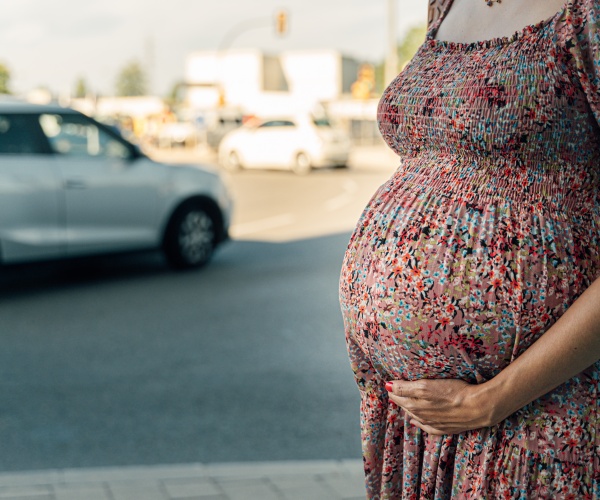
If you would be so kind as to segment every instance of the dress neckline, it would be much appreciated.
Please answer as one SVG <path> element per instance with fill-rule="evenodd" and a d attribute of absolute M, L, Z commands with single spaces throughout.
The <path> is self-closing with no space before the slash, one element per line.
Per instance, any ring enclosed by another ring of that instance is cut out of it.
<path fill-rule="evenodd" d="M 527 36 L 540 31 L 548 25 L 552 24 L 557 19 L 564 15 L 573 0 L 567 0 L 560 10 L 548 18 L 537 23 L 533 24 L 527 25 L 508 36 L 494 37 L 489 39 L 470 42 L 458 42 L 447 40 L 439 40 L 435 38 L 438 30 L 455 0 L 450 0 L 446 8 L 438 20 L 431 26 L 426 35 L 426 39 L 430 45 L 448 48 L 467 50 L 481 48 L 487 48 L 502 45 L 506 45 L 514 42 Z"/>

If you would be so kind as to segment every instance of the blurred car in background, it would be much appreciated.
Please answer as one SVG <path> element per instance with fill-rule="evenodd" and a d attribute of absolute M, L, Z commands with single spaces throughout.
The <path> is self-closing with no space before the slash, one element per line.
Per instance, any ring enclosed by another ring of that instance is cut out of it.
<path fill-rule="evenodd" d="M 0 102 L 0 263 L 11 263 L 148 249 L 161 249 L 171 265 L 177 268 L 200 267 L 210 259 L 217 245 L 227 238 L 232 206 L 230 195 L 220 175 L 198 167 L 170 166 L 154 162 L 112 128 L 71 109 L 50 105 L 37 105 L 9 100 Z"/>
<path fill-rule="evenodd" d="M 222 140 L 228 133 L 241 127 L 244 121 L 244 115 L 239 111 L 235 109 L 231 110 L 226 108 L 217 112 L 212 116 L 207 128 L 206 139 L 208 146 L 217 151 Z"/>
<path fill-rule="evenodd" d="M 159 131 L 156 140 L 158 148 L 187 147 L 195 146 L 198 142 L 198 132 L 192 122 L 177 121 L 175 122 L 167 123 L 163 124 Z"/>
<path fill-rule="evenodd" d="M 298 116 L 263 120 L 255 119 L 226 135 L 219 146 L 219 163 L 230 171 L 242 168 L 273 168 L 291 170 L 298 174 L 307 174 L 312 168 L 341 166 L 345 166 L 348 160 L 351 146 L 350 138 L 343 130 L 333 127 L 326 117 L 318 118 L 311 115 L 302 115 Z"/>

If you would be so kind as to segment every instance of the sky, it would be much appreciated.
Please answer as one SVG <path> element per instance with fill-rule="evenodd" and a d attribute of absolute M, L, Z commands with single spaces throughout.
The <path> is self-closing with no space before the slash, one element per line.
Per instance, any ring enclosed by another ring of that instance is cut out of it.
<path fill-rule="evenodd" d="M 59 95 L 67 95 L 74 90 L 76 79 L 83 77 L 91 91 L 104 95 L 113 95 L 118 72 L 129 62 L 138 61 L 148 68 L 151 92 L 162 96 L 166 95 L 175 83 L 183 79 L 186 56 L 195 50 L 209 50 L 218 48 L 228 33 L 252 19 L 265 19 L 261 26 L 239 32 L 232 40 L 231 48 L 257 47 L 274 54 L 284 50 L 323 49 L 337 49 L 346 55 L 367 61 L 377 61 L 383 58 L 387 44 L 387 0 L 82 0 L 0 0 L 0 61 L 11 70 L 11 88 L 14 93 L 23 94 L 42 85 Z M 428 0 L 398 0 L 398 38 L 412 26 L 425 23 Z M 289 13 L 289 34 L 282 38 L 276 36 L 270 20 L 281 7 Z"/>

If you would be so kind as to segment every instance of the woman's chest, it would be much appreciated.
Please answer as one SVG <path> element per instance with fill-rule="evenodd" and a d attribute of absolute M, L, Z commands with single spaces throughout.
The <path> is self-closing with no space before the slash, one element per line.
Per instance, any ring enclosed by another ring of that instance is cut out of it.
<path fill-rule="evenodd" d="M 434 148 L 450 152 L 473 151 L 482 154 L 516 154 L 522 157 L 538 157 L 541 152 L 568 160 L 577 154 L 582 142 L 596 139 L 597 127 L 586 103 L 585 95 L 573 75 L 570 64 L 568 51 L 552 43 L 552 37 L 525 33 L 517 40 L 496 40 L 489 46 L 478 44 L 457 44 L 427 40 L 413 60 L 385 91 L 379 104 L 378 118 L 381 131 L 387 142 L 401 153 Z"/>

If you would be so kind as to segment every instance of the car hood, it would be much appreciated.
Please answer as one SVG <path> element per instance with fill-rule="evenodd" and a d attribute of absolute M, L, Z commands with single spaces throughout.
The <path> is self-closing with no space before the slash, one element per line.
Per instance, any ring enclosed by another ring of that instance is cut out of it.
<path fill-rule="evenodd" d="M 216 166 L 201 164 L 167 164 L 163 163 L 162 165 L 166 166 L 171 172 L 179 172 L 183 175 L 194 175 L 198 174 L 203 175 L 215 176 L 219 177 L 220 173 L 218 167 Z"/>

